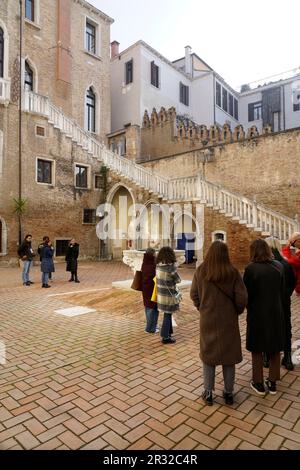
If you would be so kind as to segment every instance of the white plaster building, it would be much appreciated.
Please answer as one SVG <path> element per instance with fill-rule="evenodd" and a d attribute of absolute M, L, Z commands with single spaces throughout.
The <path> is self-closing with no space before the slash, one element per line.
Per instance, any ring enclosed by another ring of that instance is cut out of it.
<path fill-rule="evenodd" d="M 145 110 L 151 113 L 153 108 L 159 110 L 162 106 L 166 108 L 175 107 L 178 114 L 186 116 L 198 124 L 212 125 L 217 124 L 221 126 L 229 122 L 232 128 L 238 124 L 238 94 L 196 54 L 192 53 L 189 45 L 185 49 L 185 57 L 171 62 L 143 41 L 139 41 L 119 54 L 119 45 L 115 40 L 112 44 L 111 75 L 112 132 L 119 130 L 128 124 L 135 125 L 141 125 L 143 116 Z"/>

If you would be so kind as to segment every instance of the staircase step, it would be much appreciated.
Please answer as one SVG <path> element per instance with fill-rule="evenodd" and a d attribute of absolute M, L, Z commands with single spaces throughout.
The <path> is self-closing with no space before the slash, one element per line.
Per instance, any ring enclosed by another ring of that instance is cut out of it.
<path fill-rule="evenodd" d="M 271 235 L 272 234 L 268 231 L 263 231 L 262 234 L 262 236 L 266 236 L 266 237 Z"/>
<path fill-rule="evenodd" d="M 240 219 L 239 224 L 244 225 L 248 224 L 247 223 L 247 220 L 241 220 Z"/>
<path fill-rule="evenodd" d="M 233 214 L 231 213 L 225 213 L 225 217 L 232 218 Z"/>
<path fill-rule="evenodd" d="M 253 230 L 256 232 L 262 232 L 262 228 L 258 227 L 255 227 Z"/>
<path fill-rule="evenodd" d="M 254 224 L 246 224 L 246 227 L 249 228 L 254 228 Z"/>
<path fill-rule="evenodd" d="M 237 221 L 241 220 L 240 219 L 239 216 L 234 216 L 233 215 L 232 220 Z"/>

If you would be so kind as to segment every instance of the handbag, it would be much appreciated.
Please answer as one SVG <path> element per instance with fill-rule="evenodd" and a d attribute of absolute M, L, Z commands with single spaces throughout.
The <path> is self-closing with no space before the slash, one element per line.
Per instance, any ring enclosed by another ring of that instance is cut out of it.
<path fill-rule="evenodd" d="M 142 291 L 142 272 L 140 271 L 136 271 L 134 277 L 133 281 L 131 285 L 131 289 L 139 291 Z"/>
<path fill-rule="evenodd" d="M 157 303 L 157 287 L 156 276 L 153 278 L 154 284 L 153 292 L 151 297 L 151 301 Z"/>

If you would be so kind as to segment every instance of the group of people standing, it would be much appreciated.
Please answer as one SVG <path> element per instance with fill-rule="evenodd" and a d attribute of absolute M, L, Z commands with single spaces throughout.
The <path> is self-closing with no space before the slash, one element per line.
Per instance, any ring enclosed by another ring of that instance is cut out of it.
<path fill-rule="evenodd" d="M 54 255 L 54 248 L 48 236 L 44 236 L 42 242 L 38 247 L 37 254 L 39 255 L 41 266 L 42 280 L 42 288 L 50 288 L 49 282 L 52 278 L 52 273 L 56 272 L 53 259 Z M 32 235 L 28 233 L 18 250 L 18 255 L 23 263 L 22 277 L 23 285 L 25 286 L 29 286 L 34 283 L 29 279 L 30 271 L 34 258 L 36 255 L 32 247 Z M 65 258 L 67 271 L 71 272 L 71 277 L 69 281 L 79 283 L 78 275 L 77 273 L 78 267 L 79 245 L 74 238 L 69 242 Z"/>
<path fill-rule="evenodd" d="M 300 296 L 300 233 L 294 233 L 282 251 L 279 240 L 274 237 L 255 240 L 250 247 L 250 263 L 245 269 L 243 277 L 231 263 L 227 245 L 221 241 L 213 242 L 203 262 L 197 269 L 193 278 L 190 294 L 192 300 L 200 315 L 200 355 L 203 365 L 204 388 L 202 398 L 207 405 L 212 405 L 216 366 L 221 365 L 223 369 L 224 387 L 223 396 L 226 404 L 231 405 L 234 401 L 235 365 L 242 361 L 242 351 L 239 324 L 239 316 L 247 307 L 246 349 L 252 353 L 252 379 L 249 386 L 261 397 L 267 393 L 276 394 L 276 383 L 280 378 L 280 353 L 284 352 L 281 364 L 288 370 L 293 370 L 291 351 L 291 296 L 294 290 Z M 175 252 L 169 247 L 164 247 L 159 252 L 156 259 L 154 250 L 150 248 L 146 251 L 141 269 L 142 277 L 142 290 L 146 316 L 146 333 L 155 333 L 159 331 L 157 326 L 159 311 L 165 314 L 160 332 L 163 344 L 174 343 L 172 323 L 172 314 L 178 310 L 180 301 L 176 285 L 181 281 L 177 272 Z M 157 301 L 153 302 L 154 276 L 157 283 Z M 268 376 L 264 379 L 263 367 L 269 368 Z"/>

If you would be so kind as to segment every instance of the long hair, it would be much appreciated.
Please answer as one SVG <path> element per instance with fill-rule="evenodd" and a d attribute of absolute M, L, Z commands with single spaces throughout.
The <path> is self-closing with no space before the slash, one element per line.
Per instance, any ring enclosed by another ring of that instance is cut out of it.
<path fill-rule="evenodd" d="M 208 281 L 219 282 L 226 282 L 231 278 L 235 271 L 235 269 L 231 263 L 230 259 L 227 245 L 223 242 L 218 240 L 213 242 L 209 249 L 202 265 L 201 270 L 204 280 Z"/>
<path fill-rule="evenodd" d="M 172 264 L 176 263 L 176 256 L 174 250 L 170 247 L 166 246 L 166 247 L 161 248 L 159 252 L 156 260 L 157 264 L 161 263 L 162 264 Z"/>
<path fill-rule="evenodd" d="M 255 263 L 255 262 L 260 263 L 271 261 L 273 258 L 271 249 L 268 244 L 264 239 L 256 239 L 250 246 L 250 257 L 251 261 Z"/>
<path fill-rule="evenodd" d="M 276 261 L 281 261 L 283 260 L 283 256 L 281 254 L 281 250 L 282 248 L 279 239 L 275 237 L 271 236 L 265 239 L 266 242 L 271 249 L 273 255 Z"/>

